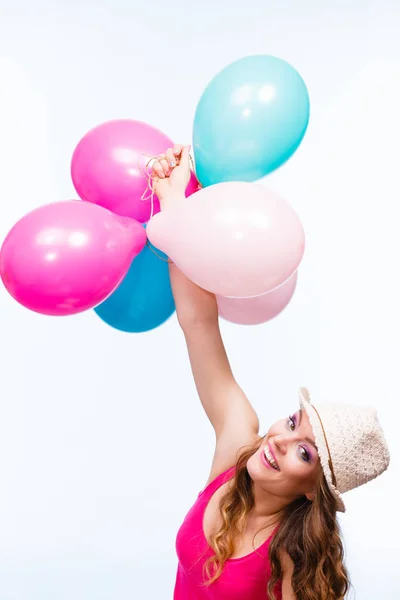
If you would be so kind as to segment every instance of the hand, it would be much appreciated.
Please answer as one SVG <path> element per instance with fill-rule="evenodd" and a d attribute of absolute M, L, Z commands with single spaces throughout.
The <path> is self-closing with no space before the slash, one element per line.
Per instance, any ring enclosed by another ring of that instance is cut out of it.
<path fill-rule="evenodd" d="M 184 197 L 186 189 L 190 179 L 190 173 L 189 154 L 190 146 L 176 145 L 172 148 L 169 148 L 164 155 L 160 156 L 152 165 L 153 188 L 159 199 L 162 209 L 166 198 L 174 196 L 177 197 Z"/>

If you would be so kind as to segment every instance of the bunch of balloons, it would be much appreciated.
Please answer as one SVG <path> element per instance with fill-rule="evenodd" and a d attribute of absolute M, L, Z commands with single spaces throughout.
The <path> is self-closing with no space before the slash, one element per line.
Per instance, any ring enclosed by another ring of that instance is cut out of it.
<path fill-rule="evenodd" d="M 132 332 L 148 331 L 162 324 L 175 310 L 169 278 L 167 256 L 194 282 L 217 295 L 219 314 L 232 322 L 250 324 L 265 322 L 280 313 L 293 296 L 297 280 L 297 270 L 304 252 L 304 231 L 296 214 L 281 197 L 254 182 L 280 166 L 296 151 L 306 131 L 309 117 L 309 100 L 306 86 L 297 71 L 285 61 L 271 56 L 262 55 L 246 57 L 226 67 L 208 85 L 197 106 L 193 129 L 193 141 L 197 179 L 193 172 L 186 193 L 188 200 L 179 210 L 160 211 L 159 201 L 148 194 L 148 161 L 173 145 L 173 141 L 152 126 L 135 120 L 119 120 L 106 122 L 88 132 L 77 145 L 71 163 L 72 180 L 80 199 L 53 203 L 37 208 L 18 221 L 7 235 L 0 252 L 0 275 L 7 290 L 20 303 L 31 310 L 48 315 L 69 315 L 93 308 L 106 323 L 120 330 Z"/>
<path fill-rule="evenodd" d="M 304 233 L 300 220 L 287 202 L 265 187 L 254 183 L 286 162 L 299 146 L 307 129 L 309 118 L 309 99 L 306 86 L 297 71 L 285 61 L 271 56 L 259 55 L 244 58 L 228 66 L 213 79 L 202 95 L 195 114 L 193 137 L 197 177 L 203 189 L 189 199 L 179 210 L 162 212 L 153 217 L 148 224 L 147 235 L 154 245 L 168 254 L 175 264 L 196 284 L 216 294 L 220 316 L 236 324 L 260 324 L 278 315 L 289 303 L 296 289 L 298 267 L 304 254 Z"/>

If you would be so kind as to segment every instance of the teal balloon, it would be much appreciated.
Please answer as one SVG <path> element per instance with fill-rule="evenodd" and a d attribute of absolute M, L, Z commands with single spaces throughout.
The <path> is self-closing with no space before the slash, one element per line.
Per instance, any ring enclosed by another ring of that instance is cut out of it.
<path fill-rule="evenodd" d="M 166 321 L 175 311 L 175 306 L 170 281 L 167 256 L 150 244 L 150 247 L 145 246 L 141 253 L 134 259 L 127 274 L 117 289 L 102 303 L 93 309 L 102 320 L 115 329 L 126 332 L 135 333 L 145 332 L 156 328 Z M 166 260 L 161 260 L 154 252 L 155 251 Z"/>
<path fill-rule="evenodd" d="M 203 93 L 196 110 L 193 129 L 193 143 L 196 166 L 196 174 L 203 187 L 222 182 L 233 181 L 256 181 L 279 167 L 289 159 L 301 143 L 308 125 L 310 111 L 309 96 L 305 83 L 297 71 L 284 60 L 269 55 L 258 55 L 243 58 L 229 65 L 215 76 Z"/>

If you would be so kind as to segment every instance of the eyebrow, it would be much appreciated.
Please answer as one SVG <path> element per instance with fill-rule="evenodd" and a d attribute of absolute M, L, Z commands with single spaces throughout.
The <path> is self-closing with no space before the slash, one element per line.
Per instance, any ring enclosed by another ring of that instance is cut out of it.
<path fill-rule="evenodd" d="M 307 437 L 305 437 L 305 441 L 306 441 L 309 443 L 318 451 L 318 449 L 314 441 Z M 298 426 L 300 426 L 302 415 L 302 410 L 300 410 L 298 411 L 299 417 Z"/>

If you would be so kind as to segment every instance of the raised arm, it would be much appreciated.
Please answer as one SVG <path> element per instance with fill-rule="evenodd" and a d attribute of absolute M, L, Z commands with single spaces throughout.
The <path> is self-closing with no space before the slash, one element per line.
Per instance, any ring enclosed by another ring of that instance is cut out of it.
<path fill-rule="evenodd" d="M 220 333 L 217 304 L 215 295 L 199 287 L 187 278 L 174 264 L 169 264 L 172 289 L 175 301 L 178 320 L 185 337 L 191 366 L 196 387 L 203 407 L 214 429 L 216 436 L 216 449 L 209 481 L 224 470 L 235 464 L 237 452 L 240 447 L 254 443 L 258 437 L 259 423 L 257 415 L 246 396 L 234 378 Z M 153 169 L 161 179 L 155 184 L 162 212 L 186 200 L 184 194 L 189 176 L 188 148 L 178 146 L 167 151 L 164 159 L 154 164 Z M 172 166 L 179 162 L 179 166 Z"/>

